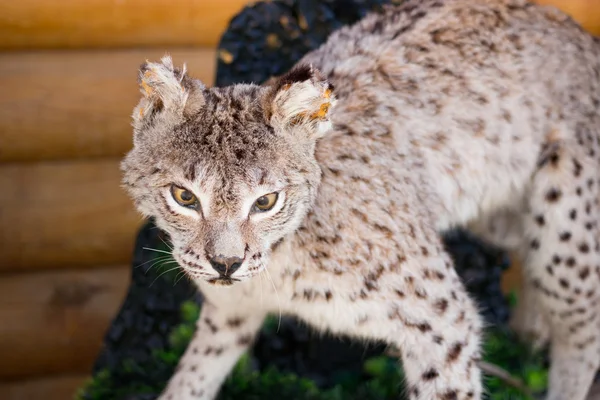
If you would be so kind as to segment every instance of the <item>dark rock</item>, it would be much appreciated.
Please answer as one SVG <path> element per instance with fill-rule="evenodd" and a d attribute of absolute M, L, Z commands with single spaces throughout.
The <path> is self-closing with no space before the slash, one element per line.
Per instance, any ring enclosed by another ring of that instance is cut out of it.
<path fill-rule="evenodd" d="M 141 229 L 137 239 L 134 251 L 131 285 L 121 308 L 110 327 L 106 335 L 101 352 L 93 368 L 93 374 L 105 368 L 112 369 L 127 359 L 139 360 L 151 358 L 152 349 L 161 348 L 165 343 L 167 333 L 175 326 L 181 322 L 180 309 L 182 302 L 195 297 L 195 290 L 186 279 L 182 279 L 175 285 L 170 275 L 166 274 L 161 278 L 152 270 L 155 257 L 154 253 L 143 248 L 159 248 L 164 246 L 162 234 L 149 223 Z M 164 302 L 163 297 L 170 300 Z"/>
<path fill-rule="evenodd" d="M 218 64 L 217 87 L 250 80 L 259 84 L 272 76 L 284 73 L 305 54 L 321 45 L 332 32 L 342 26 L 356 21 L 370 11 L 379 9 L 390 1 L 376 0 L 363 1 L 351 0 L 291 0 L 271 2 L 259 2 L 247 7 L 232 20 L 219 45 L 222 54 L 229 54 L 232 58 L 220 56 Z"/>

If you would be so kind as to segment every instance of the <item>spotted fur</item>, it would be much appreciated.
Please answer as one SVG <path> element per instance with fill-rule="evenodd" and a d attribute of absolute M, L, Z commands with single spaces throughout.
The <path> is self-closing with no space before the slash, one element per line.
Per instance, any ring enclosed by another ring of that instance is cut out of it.
<path fill-rule="evenodd" d="M 208 299 L 198 322 L 198 330 L 161 399 L 212 399 L 241 353 L 249 347 L 267 312 L 294 314 L 321 330 L 386 341 L 399 349 L 406 372 L 406 386 L 410 399 L 480 399 L 483 388 L 478 366 L 482 325 L 475 303 L 468 296 L 440 239 L 440 231 L 462 225 L 520 254 L 524 267 L 525 293 L 514 327 L 538 345 L 550 342 L 552 362 L 548 400 L 583 400 L 600 363 L 600 245 L 599 241 L 600 191 L 600 44 L 563 13 L 522 0 L 408 0 L 334 33 L 321 48 L 305 56 L 292 71 L 263 85 L 246 84 L 210 89 L 173 67 L 171 59 L 145 64 L 139 74 L 144 97 L 134 112 L 134 148 L 123 161 L 124 183 L 139 209 L 172 236 L 174 257 Z M 173 184 L 195 193 L 200 208 L 191 210 L 175 202 L 169 189 Z M 210 264 L 218 260 L 242 260 L 232 275 L 224 279 Z M 279 193 L 273 210 L 256 213 L 253 204 L 260 196 Z"/>

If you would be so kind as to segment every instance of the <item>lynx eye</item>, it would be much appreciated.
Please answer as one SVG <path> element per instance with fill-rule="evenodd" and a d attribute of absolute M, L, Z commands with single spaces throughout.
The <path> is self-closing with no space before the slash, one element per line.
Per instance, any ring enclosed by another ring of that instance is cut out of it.
<path fill-rule="evenodd" d="M 259 211 L 260 212 L 268 211 L 273 208 L 273 207 L 276 203 L 278 198 L 278 193 L 271 193 L 260 197 L 255 201 L 254 206 L 255 210 Z"/>
<path fill-rule="evenodd" d="M 172 184 L 171 188 L 171 192 L 172 196 L 177 203 L 182 206 L 188 208 L 197 209 L 198 205 L 198 201 L 196 196 L 188 190 Z"/>

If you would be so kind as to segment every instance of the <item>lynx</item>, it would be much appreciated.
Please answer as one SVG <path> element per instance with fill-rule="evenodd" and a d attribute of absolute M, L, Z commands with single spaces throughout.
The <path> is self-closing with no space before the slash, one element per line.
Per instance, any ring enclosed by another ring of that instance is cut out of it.
<path fill-rule="evenodd" d="M 600 244 L 599 240 L 600 150 L 600 42 L 560 11 L 521 0 L 408 0 L 333 33 L 325 44 L 302 59 L 288 72 L 261 85 L 245 84 L 209 88 L 174 65 L 169 57 L 142 65 L 139 76 L 142 98 L 133 113 L 134 146 L 122 163 L 124 185 L 142 214 L 153 217 L 172 240 L 174 258 L 206 297 L 195 335 L 160 400 L 213 399 L 239 356 L 248 349 L 268 312 L 295 315 L 317 329 L 367 340 L 381 340 L 398 349 L 405 369 L 407 395 L 412 399 L 480 399 L 484 389 L 478 364 L 483 325 L 476 305 L 466 292 L 443 245 L 440 233 L 458 226 L 467 227 L 483 237 L 518 254 L 523 266 L 524 294 L 513 327 L 538 346 L 550 344 L 551 365 L 548 400 L 584 400 L 600 362 Z"/>

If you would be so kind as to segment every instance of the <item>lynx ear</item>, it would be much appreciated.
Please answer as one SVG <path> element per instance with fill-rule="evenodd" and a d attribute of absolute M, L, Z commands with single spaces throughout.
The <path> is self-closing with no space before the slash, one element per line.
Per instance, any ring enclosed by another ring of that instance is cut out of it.
<path fill-rule="evenodd" d="M 319 71 L 308 65 L 298 65 L 284 75 L 269 82 L 271 87 L 266 98 L 267 104 L 265 104 L 266 116 L 271 125 L 284 129 L 299 127 L 307 128 L 313 137 L 321 137 L 330 127 L 329 115 L 331 106 L 335 105 L 335 98 L 333 94 L 333 86 L 323 78 Z"/>
<path fill-rule="evenodd" d="M 179 115 L 191 114 L 198 111 L 204 104 L 202 90 L 206 87 L 198 81 L 192 79 L 186 75 L 186 67 L 184 63 L 182 69 L 174 68 L 171 56 L 164 56 L 159 63 L 147 62 L 140 67 L 138 81 L 143 98 L 134 111 L 134 120 L 138 122 L 159 112 L 165 110 Z"/>

